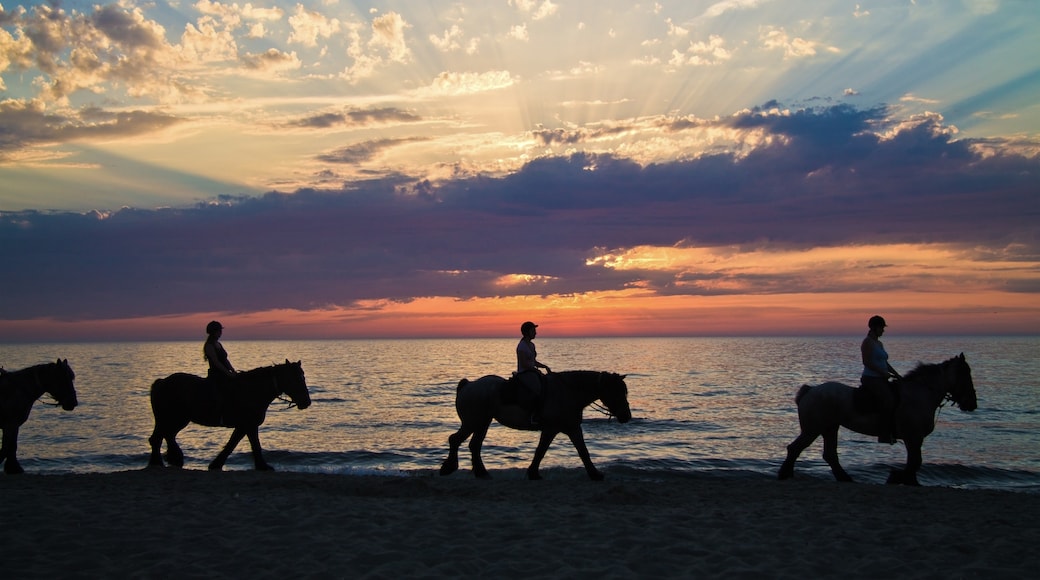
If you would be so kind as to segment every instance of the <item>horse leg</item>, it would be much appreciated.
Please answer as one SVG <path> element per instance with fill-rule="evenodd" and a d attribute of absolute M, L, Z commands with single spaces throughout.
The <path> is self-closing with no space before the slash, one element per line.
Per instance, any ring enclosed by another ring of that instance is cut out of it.
<path fill-rule="evenodd" d="M 539 473 L 539 469 L 540 463 L 544 457 L 550 445 L 557 433 L 555 432 L 542 431 L 540 437 L 539 442 L 536 448 L 532 462 L 527 471 L 527 478 L 530 480 L 538 480 L 542 479 Z"/>
<path fill-rule="evenodd" d="M 787 456 L 780 468 L 778 472 L 778 479 L 785 480 L 793 477 L 795 463 L 800 454 L 814 442 L 818 436 L 818 434 L 802 431 L 796 439 L 787 446 Z"/>
<path fill-rule="evenodd" d="M 164 438 L 161 431 L 158 422 L 156 424 L 152 434 L 148 439 L 151 450 L 148 467 L 164 467 L 164 464 L 161 453 L 161 446 Z"/>
<path fill-rule="evenodd" d="M 19 425 L 8 426 L 4 429 L 3 442 L 4 455 L 6 459 L 4 466 L 4 473 L 11 475 L 15 475 L 24 473 L 24 469 L 20 466 L 16 456 Z"/>
<path fill-rule="evenodd" d="M 903 470 L 892 470 L 886 483 L 893 485 L 903 484 L 913 486 L 920 486 L 916 475 L 920 468 L 923 462 L 922 455 L 922 450 L 923 440 L 916 438 L 909 439 L 903 438 L 904 444 L 907 450 L 907 458 L 905 466 Z"/>
<path fill-rule="evenodd" d="M 210 464 L 207 469 L 217 471 L 222 469 L 226 461 L 234 449 L 246 434 L 244 429 L 240 428 L 235 428 L 232 433 L 227 443 L 218 455 Z"/>
<path fill-rule="evenodd" d="M 826 430 L 823 434 L 824 447 L 823 458 L 830 467 L 837 481 L 842 482 L 852 482 L 853 480 L 843 468 L 840 464 L 837 451 L 837 444 L 838 426 Z"/>
<path fill-rule="evenodd" d="M 586 444 L 583 437 L 583 432 L 580 425 L 574 430 L 567 433 L 568 436 L 576 449 L 589 476 L 594 481 L 602 481 L 604 478 L 603 474 L 597 470 L 593 464 Z"/>
<path fill-rule="evenodd" d="M 3 428 L 0 432 L 0 462 L 2 464 L 7 457 L 7 450 L 5 442 L 6 440 L 6 428 Z"/>
<path fill-rule="evenodd" d="M 482 479 L 491 479 L 490 475 L 483 463 L 481 457 L 481 450 L 483 441 L 485 438 L 490 425 L 490 420 L 480 428 L 475 430 L 468 446 L 471 453 L 472 471 L 475 477 Z"/>
<path fill-rule="evenodd" d="M 449 452 L 448 456 L 444 461 L 440 469 L 440 475 L 445 476 L 454 473 L 458 468 L 458 451 L 462 443 L 471 435 L 473 431 L 463 426 L 448 438 L 449 446 Z"/>
<path fill-rule="evenodd" d="M 258 432 L 258 427 L 255 427 L 246 434 L 246 435 L 250 443 L 254 462 L 255 469 L 259 471 L 274 471 L 273 467 L 266 463 L 262 455 L 262 450 L 259 439 Z"/>

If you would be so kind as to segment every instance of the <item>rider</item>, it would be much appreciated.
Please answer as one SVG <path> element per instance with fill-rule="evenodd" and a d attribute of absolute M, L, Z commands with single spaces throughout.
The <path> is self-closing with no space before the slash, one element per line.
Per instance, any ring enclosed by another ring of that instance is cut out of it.
<path fill-rule="evenodd" d="M 230 363 L 227 352 L 219 341 L 222 334 L 223 327 L 221 323 L 214 320 L 206 325 L 207 338 L 204 344 L 204 358 L 209 364 L 209 366 L 207 378 L 211 379 L 224 380 L 232 378 L 237 372 Z"/>
<path fill-rule="evenodd" d="M 214 387 L 212 391 L 218 410 L 224 408 L 224 400 L 228 397 L 231 385 L 237 373 L 229 361 L 227 352 L 219 341 L 222 334 L 223 327 L 221 323 L 215 320 L 208 323 L 206 327 L 207 336 L 204 346 L 204 358 L 209 364 L 207 378 L 209 383 Z M 225 424 L 225 418 L 222 411 L 219 420 L 219 424 Z"/>
<path fill-rule="evenodd" d="M 522 338 L 516 347 L 517 361 L 517 370 L 513 375 L 520 386 L 518 390 L 518 396 L 521 406 L 531 413 L 530 419 L 531 425 L 537 425 L 540 419 L 543 385 L 546 377 L 538 370 L 543 368 L 547 373 L 551 373 L 551 368 L 537 360 L 537 353 L 533 340 L 536 336 L 537 325 L 532 322 L 528 321 L 521 325 Z"/>
<path fill-rule="evenodd" d="M 867 390 L 880 405 L 881 423 L 878 441 L 892 444 L 896 440 L 894 430 L 895 395 L 889 382 L 890 378 L 900 379 L 902 378 L 888 362 L 888 354 L 880 340 L 887 324 L 882 316 L 874 315 L 868 321 L 869 330 L 861 345 L 861 356 L 864 367 L 861 377 L 861 387 Z"/>

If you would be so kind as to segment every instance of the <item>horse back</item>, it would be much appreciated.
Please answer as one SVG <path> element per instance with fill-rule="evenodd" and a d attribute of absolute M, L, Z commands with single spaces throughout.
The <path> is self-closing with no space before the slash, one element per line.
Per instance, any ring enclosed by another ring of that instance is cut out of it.
<path fill-rule="evenodd" d="M 195 400 L 209 387 L 207 380 L 196 375 L 180 372 L 155 380 L 150 388 L 150 399 L 153 415 L 157 417 L 164 416 L 182 416 L 189 413 Z"/>
<path fill-rule="evenodd" d="M 472 381 L 463 378 L 457 387 L 455 404 L 458 415 L 465 422 L 470 420 L 479 421 L 492 418 L 501 406 L 501 391 L 506 383 L 506 379 L 496 375 L 487 375 Z"/>

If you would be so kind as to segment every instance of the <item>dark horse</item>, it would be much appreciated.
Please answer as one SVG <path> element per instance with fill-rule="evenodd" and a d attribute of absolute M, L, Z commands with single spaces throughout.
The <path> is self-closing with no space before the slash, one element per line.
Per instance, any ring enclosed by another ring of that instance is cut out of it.
<path fill-rule="evenodd" d="M 56 362 L 37 365 L 17 371 L 0 371 L 0 427 L 3 433 L 2 446 L 0 446 L 0 462 L 7 460 L 3 470 L 8 474 L 20 474 L 24 472 L 16 457 L 19 429 L 29 416 L 32 406 L 45 392 L 50 394 L 64 410 L 71 411 L 77 406 L 78 402 L 73 383 L 76 376 L 66 360 L 57 360 Z"/>
<path fill-rule="evenodd" d="M 164 438 L 167 444 L 167 460 L 172 466 L 183 467 L 184 455 L 174 437 L 191 422 L 202 425 L 234 428 L 225 447 L 209 465 L 209 470 L 220 470 L 234 449 L 244 436 L 249 438 L 256 470 L 274 470 L 263 458 L 258 433 L 259 426 L 264 422 L 267 410 L 272 401 L 284 393 L 301 410 L 307 408 L 311 403 L 301 362 L 290 363 L 287 359 L 284 364 L 262 367 L 240 373 L 224 388 L 204 378 L 185 373 L 177 373 L 153 382 L 150 398 L 156 425 L 149 439 L 151 447 L 150 466 L 164 466 L 160 451 Z"/>
<path fill-rule="evenodd" d="M 970 368 L 963 353 L 940 364 L 921 364 L 896 383 L 898 402 L 895 412 L 896 436 L 903 441 L 907 450 L 907 458 L 904 470 L 893 470 L 888 480 L 890 484 L 919 485 L 916 474 L 922 463 L 921 450 L 924 438 L 933 431 L 936 411 L 947 400 L 953 401 L 962 411 L 970 412 L 978 407 Z M 837 437 L 839 425 L 865 435 L 878 436 L 881 416 L 876 412 L 863 412 L 856 408 L 854 397 L 858 389 L 836 382 L 828 382 L 815 386 L 803 385 L 796 396 L 801 433 L 787 448 L 787 456 L 778 473 L 779 480 L 792 477 L 795 463 L 799 455 L 822 434 L 824 441 L 823 457 L 838 481 L 847 482 L 853 481 L 838 462 Z"/>
<path fill-rule="evenodd" d="M 490 478 L 479 454 L 492 419 L 512 429 L 542 431 L 532 462 L 527 470 L 527 478 L 534 480 L 540 479 L 539 465 L 555 436 L 562 432 L 568 436 L 576 449 L 590 478 L 594 480 L 602 480 L 603 476 L 593 465 L 584 439 L 581 425 L 583 408 L 599 399 L 611 414 L 617 417 L 620 423 L 627 423 L 632 417 L 627 397 L 627 386 L 624 381 L 625 376 L 614 373 L 587 371 L 568 371 L 549 374 L 539 425 L 535 426 L 529 422 L 530 413 L 520 406 L 502 401 L 509 381 L 498 376 L 490 375 L 471 382 L 463 378 L 457 386 L 456 409 L 462 424 L 459 430 L 449 437 L 450 452 L 440 469 L 441 475 L 449 475 L 458 469 L 458 448 L 472 433 L 473 437 L 469 445 L 472 457 L 472 471 L 477 478 Z"/>

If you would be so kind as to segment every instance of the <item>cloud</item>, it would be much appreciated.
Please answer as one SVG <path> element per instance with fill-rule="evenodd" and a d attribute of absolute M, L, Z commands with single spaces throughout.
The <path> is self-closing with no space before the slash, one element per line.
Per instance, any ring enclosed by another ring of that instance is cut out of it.
<path fill-rule="evenodd" d="M 803 58 L 816 56 L 817 49 L 821 47 L 820 43 L 798 37 L 791 38 L 782 27 L 764 26 L 760 32 L 760 40 L 765 48 L 769 50 L 779 50 L 783 52 L 785 59 Z M 841 51 L 835 47 L 822 47 L 825 51 L 833 53 Z"/>
<path fill-rule="evenodd" d="M 559 6 L 550 0 L 510 0 L 509 4 L 517 7 L 520 12 L 530 15 L 533 20 L 542 20 L 557 13 Z"/>
<path fill-rule="evenodd" d="M 20 149 L 49 144 L 85 140 L 107 140 L 144 134 L 160 130 L 182 122 L 181 118 L 157 112 L 141 111 L 110 112 L 96 107 L 87 107 L 76 112 L 48 113 L 40 101 L 21 101 L 10 99 L 0 102 L 0 125 L 4 128 L 0 133 L 0 162 Z"/>
<path fill-rule="evenodd" d="M 341 22 L 335 18 L 329 18 L 318 12 L 309 10 L 301 4 L 297 4 L 295 13 L 288 20 L 292 30 L 287 42 L 301 44 L 305 46 L 316 46 L 320 39 L 327 39 L 341 31 Z"/>
<path fill-rule="evenodd" d="M 535 159 L 509 175 L 418 181 L 399 175 L 350 183 L 334 191 L 303 190 L 252 197 L 223 196 L 193 207 L 76 213 L 27 211 L 0 213 L 0 245 L 6 250 L 4 298 L 0 303 L 0 319 L 84 319 L 279 309 L 310 310 L 382 300 L 405 302 L 426 297 L 480 298 L 542 294 L 567 295 L 638 288 L 649 294 L 716 295 L 722 293 L 842 292 L 881 284 L 859 277 L 866 267 L 898 287 L 896 271 L 916 269 L 915 284 L 940 291 L 951 286 L 1012 291 L 1035 288 L 1040 245 L 1035 186 L 1040 158 L 1019 155 L 991 142 L 983 155 L 972 140 L 957 140 L 938 115 L 893 119 L 890 107 L 857 108 L 845 105 L 797 110 L 772 102 L 722 119 L 677 122 L 674 131 L 726 130 L 758 137 L 750 149 L 645 165 L 611 154 L 576 154 Z M 362 161 L 410 141 L 406 139 L 377 139 L 328 153 L 330 164 Z M 547 133 L 539 137 L 553 142 L 590 138 L 575 126 L 572 134 Z"/>
<path fill-rule="evenodd" d="M 436 96 L 455 96 L 466 95 L 510 87 L 518 81 L 507 71 L 496 70 L 482 73 L 464 72 L 442 72 L 428 85 L 416 91 L 419 96 L 429 97 Z"/>
<path fill-rule="evenodd" d="M 317 156 L 319 160 L 327 163 L 348 164 L 356 164 L 369 161 L 385 151 L 402 144 L 425 141 L 425 138 L 414 138 L 392 139 L 387 138 L 368 141 L 339 149 L 333 152 Z"/>
<path fill-rule="evenodd" d="M 732 53 L 726 48 L 724 39 L 717 35 L 711 35 L 707 42 L 701 41 L 691 43 L 684 53 L 674 50 L 669 64 L 675 66 L 712 66 L 719 65 L 732 58 Z"/>
<path fill-rule="evenodd" d="M 246 53 L 241 58 L 242 63 L 246 68 L 260 72 L 267 73 L 299 69 L 302 65 L 295 52 L 287 53 L 272 48 L 258 54 Z"/>
<path fill-rule="evenodd" d="M 716 18 L 729 11 L 742 10 L 753 8 L 769 0 L 722 0 L 713 4 L 706 9 L 703 15 L 706 18 Z"/>
<path fill-rule="evenodd" d="M 338 126 L 357 127 L 398 123 L 404 123 L 420 121 L 420 117 L 411 112 L 392 107 L 382 107 L 369 109 L 348 109 L 344 111 L 330 112 L 313 115 L 288 123 L 289 127 L 324 129 Z"/>

